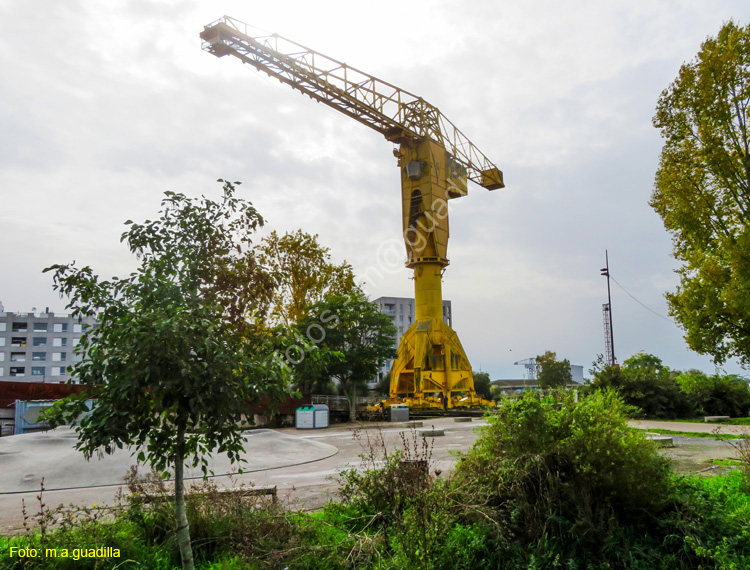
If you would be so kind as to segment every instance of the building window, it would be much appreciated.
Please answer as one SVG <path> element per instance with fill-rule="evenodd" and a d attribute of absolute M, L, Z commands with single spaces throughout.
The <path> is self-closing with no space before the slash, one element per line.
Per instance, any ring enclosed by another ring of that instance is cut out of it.
<path fill-rule="evenodd" d="M 32 355 L 32 361 L 45 361 L 46 359 L 46 353 L 44 352 L 33 352 Z"/>
<path fill-rule="evenodd" d="M 53 347 L 62 347 L 67 346 L 67 338 L 54 338 L 53 341 Z"/>
<path fill-rule="evenodd" d="M 6 323 L 4 322 L 0 322 L 0 332 L 6 332 Z"/>
<path fill-rule="evenodd" d="M 25 362 L 26 358 L 26 353 L 24 352 L 11 352 L 11 359 L 10 357 L 11 362 Z"/>
<path fill-rule="evenodd" d="M 67 332 L 68 330 L 68 324 L 66 323 L 54 323 L 53 326 L 53 332 L 58 333 L 63 332 Z"/>
<path fill-rule="evenodd" d="M 46 323 L 34 323 L 34 332 L 47 332 L 48 328 L 48 324 Z"/>
<path fill-rule="evenodd" d="M 47 337 L 36 337 L 34 338 L 33 339 L 33 346 L 36 347 L 43 347 L 47 345 Z"/>
<path fill-rule="evenodd" d="M 27 340 L 26 337 L 12 337 L 11 340 L 11 346 L 14 347 L 26 347 Z"/>
<path fill-rule="evenodd" d="M 34 376 L 44 376 L 45 374 L 45 368 L 43 367 L 32 367 L 31 370 L 31 375 Z"/>
<path fill-rule="evenodd" d="M 6 346 L 5 345 L 5 337 L 0 337 L 0 347 Z"/>
<path fill-rule="evenodd" d="M 28 331 L 27 323 L 25 322 L 13 322 L 12 327 L 12 332 L 24 332 L 24 333 Z"/>
<path fill-rule="evenodd" d="M 66 361 L 66 357 L 67 353 L 65 352 L 55 352 L 53 353 L 52 354 L 52 361 L 60 362 L 61 361 Z"/>
<path fill-rule="evenodd" d="M 0 352 L 0 361 L 4 361 L 5 357 L 5 353 L 4 352 Z M 1 377 L 3 375 L 1 374 L 0 374 Z"/>
<path fill-rule="evenodd" d="M 24 376 L 25 374 L 25 367 L 10 367 L 10 375 L 11 377 Z"/>
<path fill-rule="evenodd" d="M 74 324 L 73 327 L 73 333 L 82 333 L 82 324 Z"/>

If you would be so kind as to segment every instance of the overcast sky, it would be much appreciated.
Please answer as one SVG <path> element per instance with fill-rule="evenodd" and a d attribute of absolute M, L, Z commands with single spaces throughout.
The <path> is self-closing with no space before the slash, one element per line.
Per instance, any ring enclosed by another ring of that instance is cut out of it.
<path fill-rule="evenodd" d="M 467 197 L 451 202 L 450 264 L 444 276 L 444 297 L 453 302 L 454 326 L 475 369 L 489 371 L 493 379 L 520 377 L 524 370 L 513 362 L 551 350 L 586 369 L 604 348 L 602 305 L 607 300 L 606 279 L 599 274 L 608 248 L 612 275 L 644 308 L 613 282 L 612 294 L 615 347 L 619 362 L 639 351 L 656 354 L 671 368 L 715 370 L 710 358 L 688 351 L 679 327 L 668 318 L 664 293 L 677 285 L 670 237 L 648 204 L 662 141 L 650 122 L 659 95 L 709 35 L 715 35 L 724 21 L 749 22 L 750 4 L 736 1 L 473 1 L 286 2 L 98 0 L 43 1 L 0 0 L 0 298 L 7 311 L 64 310 L 44 266 L 76 260 L 106 277 L 127 274 L 136 264 L 119 240 L 124 220 L 154 218 L 165 190 L 219 197 L 218 177 L 242 181 L 241 194 L 255 204 L 274 230 L 316 232 L 337 261 L 351 262 L 370 296 L 414 296 L 400 235 L 400 177 L 389 143 L 374 131 L 307 98 L 232 58 L 218 59 L 200 49 L 201 28 L 225 14 L 296 41 L 417 94 L 436 106 L 505 172 L 506 189 L 489 192 L 473 184 Z"/>

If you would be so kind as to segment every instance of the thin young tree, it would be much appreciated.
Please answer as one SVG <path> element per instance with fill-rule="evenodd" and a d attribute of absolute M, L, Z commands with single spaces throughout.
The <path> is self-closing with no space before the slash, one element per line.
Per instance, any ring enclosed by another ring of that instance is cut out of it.
<path fill-rule="evenodd" d="M 192 199 L 182 194 L 166 191 L 159 217 L 139 224 L 129 221 L 121 239 L 140 262 L 138 269 L 125 278 L 100 279 L 90 267 L 76 268 L 74 264 L 54 265 L 44 270 L 54 273 L 54 288 L 69 299 L 68 307 L 74 315 L 94 315 L 99 325 L 85 332 L 76 351 L 83 357 L 70 371 L 87 389 L 81 394 L 60 402 L 48 417 L 57 426 L 81 415 L 87 398 L 96 398 L 94 409 L 79 422 L 77 448 L 88 457 L 130 446 L 142 461 L 165 473 L 173 471 L 178 542 L 184 569 L 194 568 L 184 494 L 184 465 L 200 466 L 207 475 L 206 453 L 223 452 L 234 462 L 242 459 L 243 439 L 240 423 L 248 403 L 261 395 L 282 396 L 285 383 L 282 371 L 272 358 L 268 358 L 267 334 L 257 333 L 255 323 L 261 321 L 271 302 L 275 280 L 258 262 L 252 246 L 252 235 L 265 221 L 250 203 L 235 197 L 236 184 L 219 180 L 223 185 L 222 200 Z"/>

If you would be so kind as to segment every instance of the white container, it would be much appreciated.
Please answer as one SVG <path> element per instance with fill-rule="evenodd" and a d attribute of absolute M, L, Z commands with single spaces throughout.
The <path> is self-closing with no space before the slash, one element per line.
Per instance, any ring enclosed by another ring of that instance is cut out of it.
<path fill-rule="evenodd" d="M 297 409 L 295 413 L 295 427 L 298 429 L 320 429 L 329 427 L 329 409 L 327 405 L 323 404 L 314 404 L 312 405 L 302 406 Z"/>

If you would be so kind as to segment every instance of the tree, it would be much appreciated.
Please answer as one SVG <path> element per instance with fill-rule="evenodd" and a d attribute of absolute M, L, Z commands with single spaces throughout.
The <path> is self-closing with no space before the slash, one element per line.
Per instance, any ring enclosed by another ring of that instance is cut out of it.
<path fill-rule="evenodd" d="M 121 239 L 140 260 L 139 268 L 127 277 L 101 281 L 88 266 L 78 269 L 72 264 L 51 266 L 44 271 L 54 271 L 54 288 L 71 299 L 67 307 L 76 315 L 97 315 L 98 327 L 85 332 L 76 351 L 83 357 L 71 370 L 87 388 L 81 395 L 66 399 L 52 410 L 50 420 L 57 426 L 80 415 L 87 398 L 94 396 L 97 402 L 91 413 L 80 421 L 77 446 L 89 459 L 95 452 L 111 453 L 124 446 L 134 446 L 140 461 L 146 461 L 162 472 L 173 469 L 177 520 L 177 535 L 184 569 L 193 567 L 189 528 L 185 510 L 183 475 L 186 460 L 208 472 L 204 454 L 215 449 L 237 462 L 244 445 L 239 421 L 249 401 L 263 394 L 279 397 L 284 391 L 281 370 L 267 354 L 266 334 L 257 334 L 253 322 L 262 319 L 274 289 L 274 278 L 261 267 L 252 249 L 251 234 L 264 223 L 260 214 L 248 203 L 234 197 L 235 183 L 223 182 L 223 199 L 217 203 L 206 198 L 195 200 L 167 191 L 158 219 L 140 224 L 129 221 Z"/>
<path fill-rule="evenodd" d="M 274 293 L 272 310 L 270 314 L 273 320 L 289 325 L 299 322 L 307 313 L 307 309 L 313 304 L 331 295 L 349 295 L 358 290 L 351 265 L 344 261 L 340 266 L 331 263 L 329 249 L 319 244 L 317 235 L 312 235 L 299 230 L 279 236 L 275 230 L 262 240 L 258 248 L 260 262 L 270 268 L 279 276 L 278 286 Z"/>
<path fill-rule="evenodd" d="M 685 338 L 690 347 L 700 353 L 710 354 L 719 363 L 734 356 L 744 363 L 750 362 L 750 136 L 748 132 L 748 110 L 750 106 L 750 26 L 740 27 L 730 21 L 724 25 L 715 38 L 709 37 L 702 45 L 696 59 L 682 66 L 676 79 L 660 96 L 653 122 L 665 140 L 650 204 L 661 217 L 666 228 L 673 236 L 673 255 L 682 265 L 677 271 L 681 281 L 676 291 L 666 294 L 671 313 L 685 330 Z"/>
<path fill-rule="evenodd" d="M 474 386 L 477 395 L 488 400 L 493 400 L 492 394 L 490 377 L 488 373 L 484 372 L 473 372 Z"/>
<path fill-rule="evenodd" d="M 639 353 L 624 361 L 622 367 L 602 365 L 602 362 L 594 363 L 593 378 L 591 388 L 595 391 L 610 389 L 616 390 L 627 404 L 639 408 L 645 417 L 654 418 L 667 418 L 690 417 L 694 411 L 691 404 L 675 379 L 679 373 L 671 370 L 656 356 L 645 353 Z"/>
<path fill-rule="evenodd" d="M 743 417 L 750 414 L 750 387 L 744 378 L 734 375 L 723 375 L 717 374 L 709 376 L 697 370 L 690 370 L 678 376 L 676 380 L 682 389 L 688 396 L 700 415 L 727 415 L 733 417 Z"/>
<path fill-rule="evenodd" d="M 330 359 L 316 371 L 317 378 L 308 375 L 311 381 L 333 377 L 338 381 L 340 391 L 349 400 L 350 420 L 354 421 L 356 417 L 356 396 L 358 392 L 363 392 L 365 384 L 373 378 L 386 360 L 398 356 L 393 342 L 397 331 L 390 318 L 381 312 L 363 294 L 355 294 L 350 297 L 332 296 L 311 306 L 306 317 L 297 326 L 299 333 L 314 342 L 320 351 L 340 353 L 341 358 Z"/>
<path fill-rule="evenodd" d="M 542 355 L 536 357 L 536 361 L 538 380 L 539 386 L 544 389 L 557 388 L 563 388 L 572 382 L 572 376 L 570 368 L 570 363 L 568 359 L 558 361 L 556 353 L 551 351 L 547 351 Z"/>

